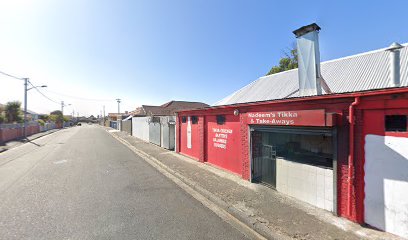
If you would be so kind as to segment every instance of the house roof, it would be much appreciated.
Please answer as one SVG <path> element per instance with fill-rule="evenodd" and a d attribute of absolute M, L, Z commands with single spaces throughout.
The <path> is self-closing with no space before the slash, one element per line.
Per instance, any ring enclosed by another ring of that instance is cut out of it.
<path fill-rule="evenodd" d="M 108 117 L 116 117 L 117 118 L 119 116 L 125 115 L 125 113 L 108 113 Z"/>
<path fill-rule="evenodd" d="M 173 115 L 178 111 L 195 109 L 207 107 L 210 105 L 204 103 L 198 102 L 176 101 L 171 101 L 159 106 L 142 105 L 142 106 L 135 109 L 134 111 L 130 112 L 131 115 L 136 116 L 164 116 Z"/>
<path fill-rule="evenodd" d="M 157 115 L 166 115 L 166 113 L 164 109 L 160 106 L 154 106 L 146 105 L 142 105 L 142 106 L 137 108 L 133 111 L 130 112 L 131 115 L 136 116 Z"/>
<path fill-rule="evenodd" d="M 341 93 L 363 91 L 373 89 L 389 88 L 389 52 L 384 48 L 376 50 L 346 57 L 328 61 L 321 63 L 321 73 L 332 93 Z M 240 103 L 253 102 L 280 99 L 295 97 L 299 97 L 298 69 L 294 69 L 288 71 L 282 72 L 267 76 L 261 77 L 214 104 L 215 105 L 226 105 Z M 408 86 L 408 44 L 407 42 L 401 50 L 401 86 Z M 323 94 L 327 94 L 323 89 Z"/>
<path fill-rule="evenodd" d="M 173 115 L 177 112 L 183 110 L 198 109 L 208 107 L 209 105 L 204 103 L 198 102 L 177 101 L 176 101 L 173 100 L 162 105 L 160 106 L 164 108 L 168 111 L 168 115 Z"/>
<path fill-rule="evenodd" d="M 34 115 L 41 115 L 37 113 L 28 109 L 27 110 L 27 114 Z M 24 113 L 24 110 L 23 111 Z"/>

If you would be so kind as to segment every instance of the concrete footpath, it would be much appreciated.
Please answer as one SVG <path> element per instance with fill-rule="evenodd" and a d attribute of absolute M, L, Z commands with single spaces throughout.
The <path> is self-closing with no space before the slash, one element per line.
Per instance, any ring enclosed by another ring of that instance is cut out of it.
<path fill-rule="evenodd" d="M 269 239 L 402 239 L 393 235 L 361 226 L 344 219 L 335 216 L 331 213 L 293 199 L 265 186 L 248 182 L 233 174 L 217 168 L 208 164 L 203 164 L 189 158 L 138 139 L 129 135 L 125 132 L 121 132 L 104 127 L 110 134 L 133 150 L 136 154 L 155 163 L 155 167 L 167 172 L 189 186 L 217 206 L 226 211 L 241 222 L 265 237 Z"/>
<path fill-rule="evenodd" d="M 47 131 L 34 134 L 27 137 L 27 139 L 23 138 L 12 140 L 6 142 L 1 145 L 0 146 L 0 153 L 8 150 L 19 146 L 23 144 L 39 138 L 55 132 L 60 130 L 62 129 L 53 129 Z"/>

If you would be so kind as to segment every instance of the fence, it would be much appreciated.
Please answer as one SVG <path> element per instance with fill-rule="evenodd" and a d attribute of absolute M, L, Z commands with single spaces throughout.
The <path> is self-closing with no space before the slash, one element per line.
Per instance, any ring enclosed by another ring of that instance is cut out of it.
<path fill-rule="evenodd" d="M 12 140 L 18 139 L 24 137 L 24 124 L 20 123 L 16 124 L 0 124 L 0 143 L 3 143 Z M 28 122 L 27 125 L 26 132 L 27 136 L 57 128 L 58 128 L 62 127 L 54 123 L 45 123 L 43 127 L 39 123 L 35 122 Z"/>
<path fill-rule="evenodd" d="M 55 123 L 45 123 L 44 126 L 40 126 L 40 132 L 42 132 L 54 129 L 57 127 Z"/>
<path fill-rule="evenodd" d="M 121 127 L 122 125 L 121 131 L 124 131 L 130 134 L 132 134 L 132 121 L 130 118 L 129 120 L 123 121 L 122 120 Z"/>
<path fill-rule="evenodd" d="M 2 143 L 11 140 L 20 138 L 24 136 L 24 124 L 0 124 L 0 142 Z M 29 122 L 31 123 L 27 123 L 27 126 L 26 131 L 27 135 L 31 135 L 40 132 L 40 125 L 36 122 Z"/>
<path fill-rule="evenodd" d="M 150 117 L 133 117 L 132 120 L 132 136 L 136 137 L 147 142 L 149 142 L 149 125 Z"/>

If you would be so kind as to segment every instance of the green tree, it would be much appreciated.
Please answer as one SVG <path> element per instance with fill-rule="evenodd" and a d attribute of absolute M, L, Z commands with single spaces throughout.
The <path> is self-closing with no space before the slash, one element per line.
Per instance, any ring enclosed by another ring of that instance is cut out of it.
<path fill-rule="evenodd" d="M 45 124 L 44 120 L 40 119 L 38 119 L 37 122 L 42 126 L 46 125 Z"/>
<path fill-rule="evenodd" d="M 5 109 L 6 113 L 7 122 L 11 123 L 18 122 L 22 122 L 22 121 L 21 102 L 17 101 L 13 101 L 11 102 L 7 102 Z"/>
<path fill-rule="evenodd" d="M 60 110 L 56 110 L 52 112 L 51 112 L 49 116 L 49 118 L 50 120 L 55 122 L 56 123 L 62 123 L 63 119 L 63 116 L 61 111 Z"/>
<path fill-rule="evenodd" d="M 4 109 L 3 105 L 0 104 L 0 124 L 5 122 L 6 120 L 4 113 Z"/>
<path fill-rule="evenodd" d="M 45 114 L 41 114 L 43 115 L 39 115 L 39 119 L 43 120 L 45 122 L 49 120 L 49 115 Z"/>
<path fill-rule="evenodd" d="M 275 66 L 274 65 L 266 75 L 269 75 L 293 69 L 298 68 L 298 57 L 297 50 L 295 45 L 293 45 L 292 48 L 285 52 L 284 53 L 285 56 L 280 59 L 279 64 L 279 65 Z"/>

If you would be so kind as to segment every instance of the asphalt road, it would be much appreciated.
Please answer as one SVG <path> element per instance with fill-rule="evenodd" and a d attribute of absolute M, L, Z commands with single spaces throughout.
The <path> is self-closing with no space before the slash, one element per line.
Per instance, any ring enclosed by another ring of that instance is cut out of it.
<path fill-rule="evenodd" d="M 245 236 L 198 202 L 112 137 L 104 130 L 97 126 L 84 125 L 60 131 L 0 154 L 0 239 L 167 239 L 245 239 Z"/>

